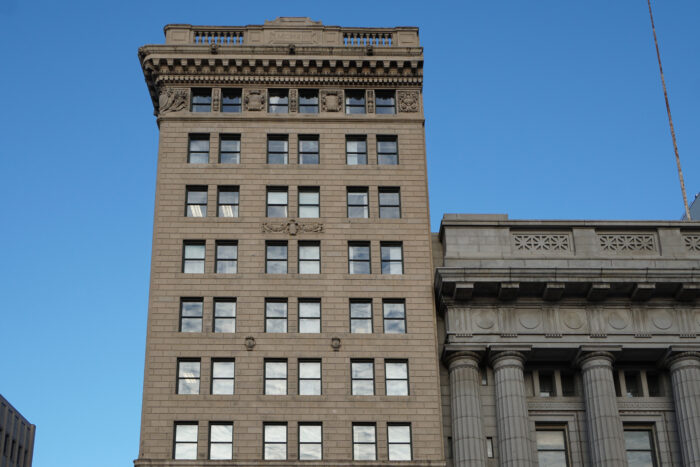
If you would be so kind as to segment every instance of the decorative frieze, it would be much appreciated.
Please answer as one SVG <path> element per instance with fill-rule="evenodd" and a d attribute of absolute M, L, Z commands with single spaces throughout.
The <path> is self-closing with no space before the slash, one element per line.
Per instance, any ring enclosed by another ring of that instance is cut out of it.
<path fill-rule="evenodd" d="M 683 234 L 683 241 L 685 246 L 688 251 L 693 252 L 700 253 L 700 234 Z"/>
<path fill-rule="evenodd" d="M 607 233 L 603 234 L 598 234 L 599 245 L 604 252 L 617 253 L 652 254 L 658 252 L 656 235 L 652 233 Z"/>
<path fill-rule="evenodd" d="M 415 112 L 419 112 L 419 92 L 415 90 L 398 90 L 397 93 L 398 106 L 399 112 L 406 113 Z"/>
<path fill-rule="evenodd" d="M 573 242 L 569 233 L 531 233 L 511 232 L 512 243 L 515 251 L 528 252 L 571 252 Z"/>
<path fill-rule="evenodd" d="M 266 104 L 266 91 L 259 89 L 247 90 L 244 100 L 246 111 L 260 111 L 265 110 Z"/>
<path fill-rule="evenodd" d="M 285 233 L 289 235 L 294 236 L 300 233 L 319 233 L 323 232 L 323 224 L 319 223 L 298 223 L 295 219 L 291 219 L 286 222 L 280 223 L 268 223 L 266 222 L 262 224 L 262 233 Z"/>
<path fill-rule="evenodd" d="M 324 112 L 338 112 L 342 111 L 343 99 L 343 92 L 340 90 L 321 90 L 321 110 Z"/>
<path fill-rule="evenodd" d="M 172 88 L 166 87 L 161 90 L 158 101 L 159 106 L 158 110 L 160 114 L 175 112 L 188 109 L 189 103 L 189 88 Z"/>

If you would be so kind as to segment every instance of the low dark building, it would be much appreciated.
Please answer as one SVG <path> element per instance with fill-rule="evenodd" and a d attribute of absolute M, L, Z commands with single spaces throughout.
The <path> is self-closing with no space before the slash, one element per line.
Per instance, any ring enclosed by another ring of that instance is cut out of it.
<path fill-rule="evenodd" d="M 30 467 L 32 463 L 36 426 L 32 424 L 15 409 L 1 394 L 0 396 L 0 467 Z"/>

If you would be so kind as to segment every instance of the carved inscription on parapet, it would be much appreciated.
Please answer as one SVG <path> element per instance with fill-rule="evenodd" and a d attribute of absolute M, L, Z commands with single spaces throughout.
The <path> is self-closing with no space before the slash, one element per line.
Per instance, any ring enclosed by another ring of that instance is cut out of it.
<path fill-rule="evenodd" d="M 418 112 L 419 108 L 419 95 L 418 91 L 410 90 L 401 90 L 397 91 L 397 95 L 399 107 L 399 112 Z"/>
<path fill-rule="evenodd" d="M 600 246 L 603 251 L 617 253 L 642 253 L 647 254 L 654 253 L 658 251 L 656 238 L 655 234 L 625 233 L 608 233 L 606 234 L 598 234 L 598 238 Z"/>
<path fill-rule="evenodd" d="M 246 110 L 251 111 L 260 111 L 265 109 L 266 100 L 265 97 L 265 90 L 247 90 L 245 98 L 245 102 Z"/>
<path fill-rule="evenodd" d="M 159 97 L 159 110 L 160 114 L 179 111 L 187 108 L 189 103 L 189 88 L 165 88 L 161 90 Z"/>
<path fill-rule="evenodd" d="M 321 96 L 321 107 L 322 111 L 327 112 L 338 112 L 342 110 L 342 106 L 343 94 L 341 90 L 323 90 Z"/>

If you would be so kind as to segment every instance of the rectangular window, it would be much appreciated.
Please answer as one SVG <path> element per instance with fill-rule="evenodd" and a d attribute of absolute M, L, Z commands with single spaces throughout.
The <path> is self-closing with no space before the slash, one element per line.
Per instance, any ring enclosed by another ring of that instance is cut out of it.
<path fill-rule="evenodd" d="M 406 325 L 405 300 L 384 300 L 383 305 L 384 333 L 389 334 L 391 333 L 406 334 Z"/>
<path fill-rule="evenodd" d="M 318 187 L 299 187 L 298 202 L 299 209 L 298 218 L 320 218 L 320 191 Z"/>
<path fill-rule="evenodd" d="M 177 394 L 199 394 L 200 380 L 200 361 L 193 359 L 178 359 L 178 377 Z"/>
<path fill-rule="evenodd" d="M 377 136 L 377 155 L 378 159 L 377 163 L 380 165 L 398 165 L 398 153 L 397 136 Z"/>
<path fill-rule="evenodd" d="M 625 371 L 624 374 L 626 390 L 626 397 L 643 397 L 642 391 L 641 376 L 641 371 Z"/>
<path fill-rule="evenodd" d="M 299 89 L 299 113 L 319 113 L 319 93 L 317 89 Z"/>
<path fill-rule="evenodd" d="M 389 461 L 408 461 L 412 460 L 411 428 L 410 424 L 389 424 L 387 427 L 388 447 Z"/>
<path fill-rule="evenodd" d="M 183 245 L 183 273 L 196 273 L 200 274 L 204 273 L 205 255 L 205 241 L 185 241 Z"/>
<path fill-rule="evenodd" d="M 288 251 L 287 242 L 269 241 L 266 244 L 266 273 L 271 274 L 287 274 L 287 255 Z"/>
<path fill-rule="evenodd" d="M 539 391 L 539 397 L 552 397 L 556 396 L 554 373 L 550 371 L 538 371 Z"/>
<path fill-rule="evenodd" d="M 322 460 L 322 423 L 299 423 L 299 460 Z"/>
<path fill-rule="evenodd" d="M 231 460 L 233 457 L 233 424 L 231 423 L 212 422 L 210 425 L 210 446 L 209 459 L 214 460 Z"/>
<path fill-rule="evenodd" d="M 288 89 L 269 89 L 269 98 L 268 113 L 288 113 L 289 109 Z"/>
<path fill-rule="evenodd" d="M 318 135 L 300 135 L 298 140 L 299 160 L 299 164 L 306 165 L 304 164 L 319 165 L 319 140 Z"/>
<path fill-rule="evenodd" d="M 403 274 L 403 268 L 402 243 L 397 243 L 381 242 L 381 262 L 382 274 Z"/>
<path fill-rule="evenodd" d="M 664 395 L 662 390 L 660 374 L 656 372 L 647 371 L 646 373 L 647 385 L 649 394 L 647 395 L 650 397 L 659 397 Z"/>
<path fill-rule="evenodd" d="M 351 333 L 372 333 L 372 304 L 370 300 L 350 300 L 350 329 Z"/>
<path fill-rule="evenodd" d="M 228 88 L 224 88 L 222 91 L 222 97 L 221 112 L 228 113 L 240 113 L 242 109 L 241 106 L 241 100 L 242 94 L 241 89 Z"/>
<path fill-rule="evenodd" d="M 400 199 L 400 188 L 379 187 L 379 218 L 401 218 Z"/>
<path fill-rule="evenodd" d="M 213 331 L 219 333 L 231 333 L 235 332 L 236 324 L 236 299 L 215 299 L 214 304 L 214 314 Z"/>
<path fill-rule="evenodd" d="M 359 360 L 351 361 L 351 387 L 352 395 L 374 395 L 374 365 L 373 361 Z"/>
<path fill-rule="evenodd" d="M 298 306 L 298 316 L 299 318 L 298 333 L 321 333 L 321 302 L 317 299 L 299 299 Z"/>
<path fill-rule="evenodd" d="M 288 196 L 287 187 L 267 187 L 267 200 L 266 217 L 287 217 L 288 213 Z"/>
<path fill-rule="evenodd" d="M 287 360 L 265 360 L 264 365 L 265 366 L 264 373 L 265 382 L 264 387 L 264 394 L 269 395 L 287 395 Z"/>
<path fill-rule="evenodd" d="M 298 262 L 298 270 L 299 274 L 320 274 L 321 259 L 320 258 L 320 242 L 316 241 L 299 241 Z"/>
<path fill-rule="evenodd" d="M 216 241 L 216 273 L 225 274 L 232 274 L 237 272 L 237 242 L 233 241 Z"/>
<path fill-rule="evenodd" d="M 267 164 L 288 164 L 288 137 L 285 135 L 280 135 L 274 136 L 268 136 Z"/>
<path fill-rule="evenodd" d="M 575 377 L 572 372 L 568 372 L 562 371 L 560 373 L 562 393 L 561 395 L 565 397 L 571 397 L 576 396 L 576 390 Z"/>
<path fill-rule="evenodd" d="M 238 217 L 239 213 L 239 187 L 235 186 L 218 186 L 218 217 Z"/>
<path fill-rule="evenodd" d="M 408 362 L 405 360 L 387 360 L 385 363 L 386 387 L 386 396 L 409 396 L 408 370 Z"/>
<path fill-rule="evenodd" d="M 657 466 L 653 434 L 652 429 L 640 428 L 629 428 L 625 427 L 624 431 L 625 443 L 628 465 L 636 467 L 653 467 Z"/>
<path fill-rule="evenodd" d="M 234 394 L 235 368 L 235 360 L 212 360 L 212 380 L 211 394 L 220 395 Z"/>
<path fill-rule="evenodd" d="M 367 143 L 366 136 L 346 136 L 346 161 L 347 165 L 367 165 Z"/>
<path fill-rule="evenodd" d="M 388 91 L 386 90 L 376 90 L 375 93 L 375 114 L 396 114 L 395 93 L 393 90 Z"/>
<path fill-rule="evenodd" d="M 370 255 L 370 242 L 349 242 L 348 244 L 349 272 L 351 274 L 371 274 Z"/>
<path fill-rule="evenodd" d="M 288 304 L 286 299 L 265 299 L 265 332 L 270 333 L 287 333 Z"/>
<path fill-rule="evenodd" d="M 210 143 L 208 134 L 189 134 L 188 153 L 188 163 L 193 164 L 207 164 L 209 161 L 209 148 Z"/>
<path fill-rule="evenodd" d="M 299 360 L 299 395 L 321 395 L 321 360 Z"/>
<path fill-rule="evenodd" d="M 348 218 L 368 218 L 369 213 L 368 192 L 368 187 L 348 187 L 347 192 L 347 212 Z"/>
<path fill-rule="evenodd" d="M 191 112 L 211 112 L 212 92 L 211 88 L 191 88 Z"/>
<path fill-rule="evenodd" d="M 219 163 L 226 164 L 240 164 L 240 156 L 241 148 L 240 135 L 221 135 L 220 140 Z"/>
<path fill-rule="evenodd" d="M 181 298 L 180 315 L 180 332 L 202 332 L 203 298 Z"/>
<path fill-rule="evenodd" d="M 207 213 L 207 186 L 186 186 L 186 204 L 185 217 L 206 217 Z"/>
<path fill-rule="evenodd" d="M 565 466 L 569 465 L 565 430 L 561 429 L 553 429 L 537 428 L 536 432 L 537 446 L 539 465 Z"/>
<path fill-rule="evenodd" d="M 486 438 L 487 444 L 487 458 L 494 458 L 493 439 L 492 437 L 488 437 Z"/>
<path fill-rule="evenodd" d="M 345 106 L 346 114 L 366 114 L 365 105 L 365 90 L 345 90 Z"/>
<path fill-rule="evenodd" d="M 353 423 L 353 460 L 376 460 L 376 424 Z"/>
<path fill-rule="evenodd" d="M 197 449 L 198 427 L 197 422 L 176 422 L 175 425 L 174 448 L 174 459 L 179 460 L 193 460 L 197 459 Z"/>
<path fill-rule="evenodd" d="M 264 460 L 287 460 L 287 423 L 264 423 L 263 444 L 264 451 L 263 456 Z"/>

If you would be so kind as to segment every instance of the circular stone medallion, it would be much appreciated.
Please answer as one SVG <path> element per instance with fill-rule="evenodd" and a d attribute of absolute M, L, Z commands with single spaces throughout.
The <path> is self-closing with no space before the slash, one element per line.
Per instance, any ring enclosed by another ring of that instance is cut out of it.
<path fill-rule="evenodd" d="M 608 322 L 614 329 L 621 330 L 625 328 L 629 325 L 629 317 L 627 312 L 622 310 L 618 310 L 616 311 L 612 311 L 609 315 Z"/>
<path fill-rule="evenodd" d="M 541 312 L 538 310 L 529 310 L 527 311 L 523 311 L 519 313 L 519 321 L 522 326 L 527 329 L 533 329 L 539 326 L 541 321 Z"/>
<path fill-rule="evenodd" d="M 568 328 L 576 330 L 581 328 L 584 324 L 584 320 L 582 318 L 580 313 L 575 311 L 569 311 L 564 314 L 563 321 Z"/>
<path fill-rule="evenodd" d="M 660 329 L 663 330 L 669 329 L 673 323 L 673 319 L 671 315 L 668 311 L 664 310 L 655 311 L 652 315 L 652 321 L 655 326 Z"/>
<path fill-rule="evenodd" d="M 484 310 L 477 313 L 475 317 L 475 324 L 482 329 L 489 329 L 493 327 L 495 323 L 495 315 L 493 311 Z"/>

